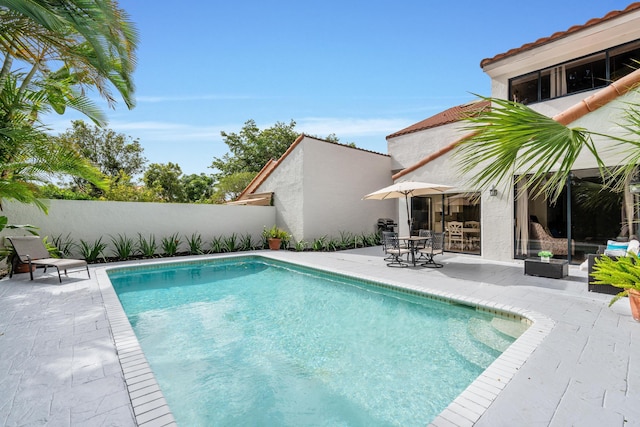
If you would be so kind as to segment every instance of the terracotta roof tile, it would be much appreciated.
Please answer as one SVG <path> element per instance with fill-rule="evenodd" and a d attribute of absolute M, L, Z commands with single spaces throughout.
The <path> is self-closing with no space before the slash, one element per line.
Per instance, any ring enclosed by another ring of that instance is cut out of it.
<path fill-rule="evenodd" d="M 386 139 L 388 139 L 402 135 L 408 134 L 443 125 L 460 121 L 469 115 L 484 110 L 490 106 L 490 101 L 478 101 L 453 107 L 446 110 L 410 126 L 392 134 L 387 136 Z"/>
<path fill-rule="evenodd" d="M 512 49 L 504 53 L 499 54 L 491 58 L 486 58 L 481 61 L 480 66 L 483 68 L 492 63 L 510 56 L 512 56 L 527 50 L 532 49 L 553 41 L 560 39 L 587 28 L 617 17 L 638 9 L 640 9 L 640 2 L 635 2 L 626 7 L 624 10 L 611 11 L 601 18 L 594 18 L 581 25 L 576 25 L 571 27 L 565 31 L 557 32 L 550 36 L 541 38 L 534 42 L 525 44 L 518 48 Z"/>

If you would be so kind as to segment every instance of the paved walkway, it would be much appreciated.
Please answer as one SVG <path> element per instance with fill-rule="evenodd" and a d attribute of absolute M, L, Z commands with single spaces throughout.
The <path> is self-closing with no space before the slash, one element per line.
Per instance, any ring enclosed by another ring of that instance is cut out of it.
<path fill-rule="evenodd" d="M 632 320 L 626 300 L 607 308 L 608 295 L 587 292 L 586 274 L 573 266 L 566 281 L 524 276 L 522 263 L 491 263 L 472 256 L 448 254 L 441 258 L 446 267 L 439 269 L 410 268 L 388 269 L 381 259 L 380 247 L 361 250 L 330 253 L 263 252 L 265 255 L 415 288 L 438 294 L 456 295 L 463 299 L 490 301 L 494 306 L 515 307 L 521 312 L 537 313 L 550 320 L 539 324 L 545 333 L 530 351 L 517 354 L 525 362 L 513 367 L 513 374 L 505 375 L 493 397 L 486 401 L 487 410 L 478 410 L 472 398 L 455 402 L 435 421 L 433 425 L 522 426 L 640 426 L 640 324 Z M 92 267 L 92 279 L 87 281 L 85 273 L 75 273 L 58 285 L 57 276 L 38 273 L 36 281 L 30 282 L 27 274 L 0 281 L 0 426 L 105 426 L 165 425 L 172 422 L 168 417 L 155 418 L 152 408 L 147 413 L 130 395 L 125 381 L 128 362 L 124 361 L 123 344 L 116 350 L 121 319 L 114 319 L 108 293 L 96 277 L 104 276 L 104 266 Z M 471 386 L 485 391 L 489 386 L 480 382 Z M 537 331 L 534 323 L 530 336 Z M 160 395 L 154 402 L 164 402 Z"/>

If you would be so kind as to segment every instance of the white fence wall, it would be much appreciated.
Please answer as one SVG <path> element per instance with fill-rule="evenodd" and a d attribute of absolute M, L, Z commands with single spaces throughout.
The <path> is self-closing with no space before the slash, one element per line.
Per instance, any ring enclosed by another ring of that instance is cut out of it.
<path fill-rule="evenodd" d="M 121 235 L 137 239 L 138 232 L 145 236 L 154 235 L 159 246 L 163 237 L 178 233 L 182 241 L 181 250 L 188 249 L 184 238 L 198 232 L 201 235 L 207 249 L 213 237 L 250 234 L 256 242 L 260 241 L 263 228 L 272 226 L 276 219 L 276 208 L 271 206 L 248 206 L 122 202 L 55 200 L 50 200 L 48 216 L 32 205 L 9 202 L 3 203 L 3 210 L 0 214 L 7 216 L 10 224 L 30 224 L 39 227 L 38 233 L 42 236 L 69 236 L 77 244 L 81 239 L 91 243 L 102 236 L 102 242 L 110 244 L 105 253 L 107 257 L 111 252 L 111 237 Z M 17 230 L 4 230 L 2 236 L 25 234 Z"/>

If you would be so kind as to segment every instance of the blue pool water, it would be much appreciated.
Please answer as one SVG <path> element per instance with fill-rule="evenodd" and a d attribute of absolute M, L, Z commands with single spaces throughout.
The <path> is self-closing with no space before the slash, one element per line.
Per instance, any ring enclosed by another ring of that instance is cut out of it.
<path fill-rule="evenodd" d="M 424 426 L 434 418 L 484 370 L 515 339 L 493 327 L 498 322 L 512 322 L 468 307 L 449 304 L 351 279 L 254 257 L 244 257 L 193 264 L 181 263 L 162 267 L 123 269 L 108 273 L 110 278 L 177 422 L 184 426 L 266 425 L 289 426 Z"/>

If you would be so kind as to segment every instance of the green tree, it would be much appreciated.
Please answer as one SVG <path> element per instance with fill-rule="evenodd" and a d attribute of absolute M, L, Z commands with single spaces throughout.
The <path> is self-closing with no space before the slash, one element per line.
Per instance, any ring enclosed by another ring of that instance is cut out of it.
<path fill-rule="evenodd" d="M 154 190 L 161 200 L 167 202 L 185 202 L 185 197 L 184 190 L 181 179 L 182 171 L 179 165 L 170 162 L 166 164 L 151 163 L 144 173 L 143 180 L 148 189 Z"/>
<path fill-rule="evenodd" d="M 214 180 L 213 176 L 202 173 L 198 174 L 183 175 L 181 178 L 181 184 L 183 188 L 185 196 L 185 201 L 190 202 L 204 202 L 209 200 L 214 190 Z"/>
<path fill-rule="evenodd" d="M 105 192 L 101 199 L 113 201 L 147 202 L 151 202 L 162 201 L 156 191 L 147 187 L 134 184 L 129 176 L 123 176 L 112 182 L 109 188 Z M 120 175 L 124 175 L 122 171 Z"/>
<path fill-rule="evenodd" d="M 215 188 L 215 191 L 211 199 L 215 203 L 221 204 L 236 199 L 256 175 L 252 172 L 239 172 L 221 178 L 218 182 Z"/>
<path fill-rule="evenodd" d="M 123 177 L 129 179 L 133 175 L 142 173 L 147 160 L 143 155 L 144 150 L 138 140 L 133 140 L 129 137 L 106 128 L 91 127 L 81 120 L 72 121 L 72 128 L 56 137 L 59 144 L 68 146 L 77 151 L 97 167 L 104 175 L 108 177 L 112 185 L 120 184 Z M 74 178 L 74 184 L 82 190 L 88 185 L 87 181 L 81 178 Z M 94 188 L 89 188 L 88 192 L 95 195 L 104 194 L 101 192 L 96 192 Z"/>
<path fill-rule="evenodd" d="M 248 120 L 239 133 L 231 133 L 221 132 L 224 142 L 229 148 L 230 153 L 226 153 L 222 158 L 214 158 L 211 167 L 221 172 L 217 175 L 217 179 L 240 172 L 250 172 L 254 174 L 258 173 L 269 160 L 279 158 L 297 138 L 299 134 L 294 130 L 296 123 L 292 119 L 288 125 L 278 121 L 273 127 L 262 130 L 258 128 L 254 120 Z"/>

